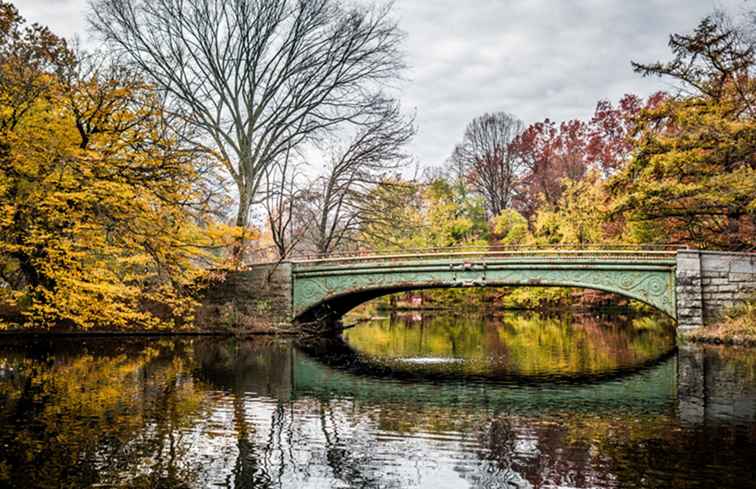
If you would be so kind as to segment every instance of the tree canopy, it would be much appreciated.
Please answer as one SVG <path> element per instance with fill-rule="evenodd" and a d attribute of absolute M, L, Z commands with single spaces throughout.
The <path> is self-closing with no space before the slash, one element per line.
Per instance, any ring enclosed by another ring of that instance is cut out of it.
<path fill-rule="evenodd" d="M 753 41 L 718 17 L 707 17 L 691 34 L 671 36 L 669 41 L 675 58 L 668 63 L 634 64 L 636 70 L 644 74 L 668 77 L 680 83 L 681 93 L 640 114 L 636 135 L 638 141 L 632 158 L 610 184 L 616 200 L 613 211 L 624 214 L 632 221 L 660 225 L 675 241 L 691 243 L 703 247 L 730 249 L 752 249 L 756 244 L 756 111 L 756 60 Z"/>
<path fill-rule="evenodd" d="M 40 26 L 26 26 L 14 7 L 4 3 L 0 9 L 0 71 L 3 77 L 0 86 L 0 284 L 0 300 L 19 312 L 25 323 L 41 326 L 68 324 L 83 328 L 105 325 L 116 328 L 136 325 L 155 326 L 160 321 L 150 306 L 169 309 L 174 318 L 191 313 L 191 288 L 203 271 L 198 265 L 211 259 L 204 249 L 213 243 L 195 154 L 181 145 L 164 122 L 162 102 L 151 86 L 124 69 L 91 64 L 73 54 L 64 41 Z"/>

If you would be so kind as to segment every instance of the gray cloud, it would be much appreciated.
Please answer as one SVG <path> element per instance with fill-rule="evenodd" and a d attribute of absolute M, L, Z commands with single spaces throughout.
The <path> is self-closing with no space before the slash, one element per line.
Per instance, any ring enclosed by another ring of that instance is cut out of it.
<path fill-rule="evenodd" d="M 639 78 L 630 68 L 630 60 L 651 61 L 670 57 L 666 44 L 669 33 L 689 31 L 704 16 L 719 8 L 735 14 L 756 6 L 753 0 L 396 0 L 395 12 L 402 28 L 407 33 L 408 81 L 401 86 L 402 105 L 417 112 L 419 131 L 411 149 L 423 166 L 440 164 L 449 154 L 470 119 L 486 111 L 506 110 L 529 123 L 549 117 L 555 120 L 589 117 L 598 99 L 616 100 L 626 93 L 648 94 L 668 87 L 663 81 Z M 50 26 L 55 31 L 68 37 L 78 34 L 84 38 L 84 0 L 23 0 L 17 3 L 24 17 Z"/>
<path fill-rule="evenodd" d="M 740 0 L 716 2 L 708 0 L 584 0 L 476 0 L 472 2 L 399 0 L 396 5 L 401 25 L 407 31 L 411 81 L 403 89 L 403 104 L 417 109 L 419 132 L 414 149 L 422 164 L 438 164 L 446 158 L 470 119 L 485 111 L 506 110 L 530 123 L 547 117 L 558 120 L 590 116 L 598 99 L 616 100 L 626 93 L 648 94 L 667 87 L 664 82 L 640 78 L 630 68 L 630 60 L 651 61 L 670 57 L 666 45 L 669 33 L 691 30 L 701 18 L 719 7 L 737 14 L 749 3 Z"/>

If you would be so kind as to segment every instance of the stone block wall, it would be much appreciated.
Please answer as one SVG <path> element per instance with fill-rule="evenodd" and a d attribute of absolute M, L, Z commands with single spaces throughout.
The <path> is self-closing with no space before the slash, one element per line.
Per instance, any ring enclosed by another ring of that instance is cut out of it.
<path fill-rule="evenodd" d="M 679 250 L 677 256 L 676 284 L 678 328 L 683 331 L 716 322 L 727 308 L 756 295 L 756 253 L 742 253 L 714 252 L 691 250 Z"/>
<path fill-rule="evenodd" d="M 201 307 L 197 314 L 196 327 L 205 330 L 231 330 L 242 333 L 261 333 L 294 332 L 291 322 L 292 314 L 291 291 L 291 263 L 285 263 L 256 265 L 245 271 L 227 272 L 223 281 L 208 288 Z"/>

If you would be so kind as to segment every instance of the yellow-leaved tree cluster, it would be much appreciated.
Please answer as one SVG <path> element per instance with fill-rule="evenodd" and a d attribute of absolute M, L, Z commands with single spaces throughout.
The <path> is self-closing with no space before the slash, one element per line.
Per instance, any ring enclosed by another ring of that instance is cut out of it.
<path fill-rule="evenodd" d="M 220 238 L 231 239 L 238 233 L 213 223 L 198 161 L 203 157 L 184 147 L 167 122 L 167 114 L 156 91 L 127 69 L 76 54 L 64 41 L 40 25 L 28 25 L 11 4 L 0 2 L 0 324 L 48 327 L 60 325 L 79 328 L 156 327 L 189 318 L 195 305 L 194 290 L 224 244 Z"/>

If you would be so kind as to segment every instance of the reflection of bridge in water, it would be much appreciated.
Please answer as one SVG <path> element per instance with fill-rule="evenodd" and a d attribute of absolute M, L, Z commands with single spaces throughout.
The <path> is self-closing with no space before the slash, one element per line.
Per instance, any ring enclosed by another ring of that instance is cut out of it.
<path fill-rule="evenodd" d="M 588 288 L 610 292 L 646 303 L 676 319 L 681 329 L 693 328 L 711 321 L 727 306 L 747 298 L 756 291 L 756 253 L 611 249 L 534 249 L 462 250 L 444 250 L 411 252 L 389 255 L 350 256 L 291 261 L 251 266 L 250 270 L 228 274 L 225 283 L 209 294 L 207 303 L 211 307 L 219 307 L 232 302 L 238 312 L 252 317 L 282 323 L 293 321 L 300 323 L 337 318 L 363 302 L 391 293 L 416 289 L 470 287 L 519 287 L 523 286 Z"/>
<path fill-rule="evenodd" d="M 643 415 L 676 413 L 684 424 L 727 423 L 756 419 L 756 395 L 746 377 L 734 377 L 731 367 L 722 362 L 720 349 L 700 346 L 685 346 L 633 367 L 590 376 L 567 377 L 552 383 L 535 377 L 529 386 L 526 375 L 499 383 L 484 379 L 467 379 L 434 375 L 409 377 L 388 367 L 354 359 L 354 352 L 334 352 L 315 346 L 303 350 L 286 341 L 258 350 L 251 341 L 249 349 L 234 347 L 236 354 L 229 356 L 221 342 L 208 341 L 200 348 L 205 380 L 223 387 L 231 379 L 236 389 L 273 397 L 283 401 L 312 398 L 333 399 L 338 398 L 367 403 L 411 403 L 428 407 L 477 406 L 484 405 L 491 409 L 500 408 L 511 414 L 533 415 L 546 412 L 558 412 L 566 409 L 588 413 L 635 412 Z M 225 368 L 218 358 L 228 359 Z"/>

